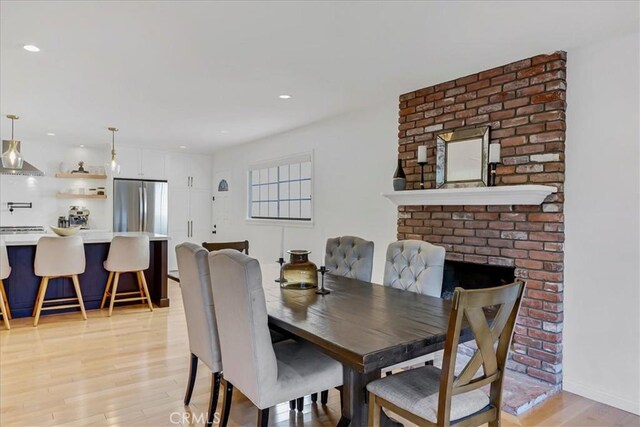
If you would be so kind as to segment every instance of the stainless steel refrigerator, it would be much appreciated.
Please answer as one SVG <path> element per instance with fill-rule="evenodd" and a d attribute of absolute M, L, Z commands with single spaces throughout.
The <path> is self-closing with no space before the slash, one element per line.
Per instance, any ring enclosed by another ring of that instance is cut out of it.
<path fill-rule="evenodd" d="M 168 234 L 168 185 L 166 181 L 158 181 L 115 178 L 114 183 L 114 197 L 113 228 L 114 232 L 141 231 L 159 234 Z"/>

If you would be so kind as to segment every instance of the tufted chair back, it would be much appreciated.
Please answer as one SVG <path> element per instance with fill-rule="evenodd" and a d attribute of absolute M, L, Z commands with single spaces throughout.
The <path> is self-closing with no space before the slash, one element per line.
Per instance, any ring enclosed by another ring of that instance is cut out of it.
<path fill-rule="evenodd" d="M 405 240 L 391 243 L 387 250 L 383 285 L 432 296 L 441 297 L 445 251 L 443 247 L 434 245 L 427 242 L 414 240 Z"/>
<path fill-rule="evenodd" d="M 336 275 L 355 279 L 370 282 L 372 274 L 374 247 L 374 243 L 358 237 L 350 236 L 344 236 L 328 239 L 326 244 L 325 263 L 328 273 Z"/>
<path fill-rule="evenodd" d="M 218 331 L 215 315 L 214 302 L 212 293 L 208 259 L 209 252 L 204 248 L 195 244 L 186 242 L 181 244 L 176 247 L 177 260 L 181 281 L 180 285 L 187 324 L 190 351 L 214 373 L 222 371 L 222 364 Z"/>

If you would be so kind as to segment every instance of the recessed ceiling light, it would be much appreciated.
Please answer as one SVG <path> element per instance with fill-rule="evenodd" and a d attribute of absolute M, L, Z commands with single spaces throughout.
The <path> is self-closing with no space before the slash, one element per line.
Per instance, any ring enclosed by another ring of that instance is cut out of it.
<path fill-rule="evenodd" d="M 55 133 L 50 132 L 46 134 L 49 136 L 55 136 Z"/>
<path fill-rule="evenodd" d="M 80 148 L 84 148 L 86 146 L 84 144 L 80 144 L 79 146 Z"/>
<path fill-rule="evenodd" d="M 290 99 L 291 97 L 291 95 L 290 95 L 282 94 L 284 95 L 279 95 L 279 98 L 282 99 Z"/>
<path fill-rule="evenodd" d="M 39 52 L 40 50 L 41 49 L 34 45 L 24 45 L 23 48 L 28 51 L 31 52 Z"/>
<path fill-rule="evenodd" d="M 180 146 L 179 147 L 179 148 L 184 149 L 188 148 L 187 147 L 183 145 L 182 145 Z"/>
<path fill-rule="evenodd" d="M 221 130 L 220 133 L 223 134 L 227 134 L 230 132 L 227 130 Z"/>

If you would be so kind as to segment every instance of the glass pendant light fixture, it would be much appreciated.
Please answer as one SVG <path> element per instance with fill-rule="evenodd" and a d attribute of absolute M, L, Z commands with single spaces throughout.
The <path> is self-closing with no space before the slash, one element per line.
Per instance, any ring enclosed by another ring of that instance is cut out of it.
<path fill-rule="evenodd" d="M 113 127 L 109 127 L 108 130 L 112 132 L 112 142 L 111 157 L 110 168 L 112 173 L 116 175 L 119 174 L 120 170 L 120 166 L 116 159 L 115 142 L 115 134 L 118 130 L 117 128 Z"/>
<path fill-rule="evenodd" d="M 4 168 L 13 169 L 22 169 L 23 165 L 23 158 L 19 150 L 19 144 L 20 142 L 14 139 L 14 121 L 18 119 L 19 117 L 15 115 L 7 115 L 6 117 L 11 120 L 11 140 L 2 142 L 8 142 L 8 146 L 6 151 L 2 153 L 1 161 Z"/>

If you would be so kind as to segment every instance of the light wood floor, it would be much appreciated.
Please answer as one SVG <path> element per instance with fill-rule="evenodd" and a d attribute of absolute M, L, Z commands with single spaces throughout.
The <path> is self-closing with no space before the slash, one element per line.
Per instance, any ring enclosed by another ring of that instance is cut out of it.
<path fill-rule="evenodd" d="M 210 375 L 205 366 L 201 365 L 191 406 L 186 409 L 182 403 L 188 371 L 189 356 L 185 320 L 178 286 L 173 281 L 170 285 L 171 307 L 150 312 L 143 306 L 116 308 L 111 319 L 106 316 L 107 310 L 88 312 L 89 321 L 83 321 L 79 313 L 43 316 L 38 327 L 32 327 L 32 318 L 14 319 L 10 332 L 0 325 L 0 425 L 5 426 L 93 425 L 148 426 L 203 425 L 201 417 L 207 410 Z M 640 426 L 640 417 L 569 393 L 561 393 L 519 418 L 504 414 L 503 426 Z M 307 396 L 303 413 L 290 412 L 286 403 L 272 409 L 270 424 L 280 426 L 334 426 L 339 419 L 339 396 L 334 390 L 326 407 L 310 403 Z M 249 401 L 236 392 L 230 425 L 255 425 L 256 411 Z"/>

